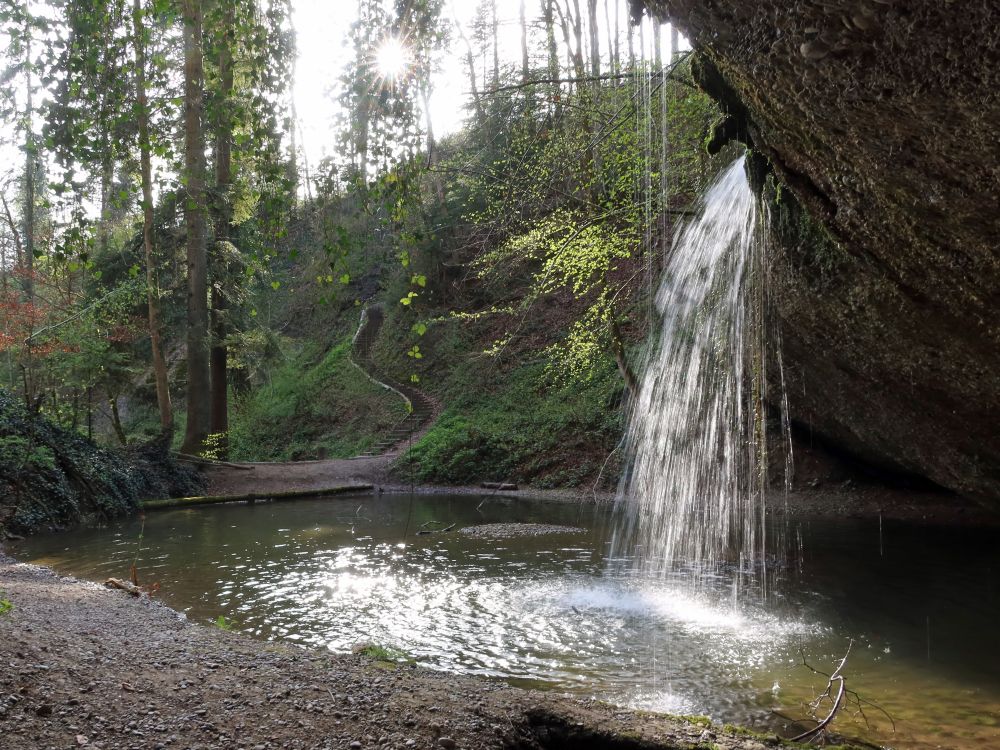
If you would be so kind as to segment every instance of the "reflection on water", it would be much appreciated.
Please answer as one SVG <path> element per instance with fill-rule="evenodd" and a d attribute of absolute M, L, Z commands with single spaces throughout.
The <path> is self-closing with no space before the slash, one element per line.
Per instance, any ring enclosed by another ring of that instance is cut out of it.
<path fill-rule="evenodd" d="M 387 496 L 317 500 L 168 511 L 147 516 L 137 568 L 144 583 L 159 582 L 163 600 L 203 622 L 224 615 L 245 632 L 344 651 L 363 641 L 400 649 L 422 664 L 437 669 L 502 677 L 515 683 L 601 697 L 622 704 L 668 712 L 709 714 L 717 721 L 781 728 L 772 709 L 801 717 L 803 704 L 822 690 L 823 681 L 801 666 L 802 653 L 818 668 L 827 668 L 856 640 L 846 672 L 849 686 L 887 709 L 897 721 L 896 735 L 878 711 L 868 711 L 872 731 L 844 716 L 840 731 L 905 748 L 1000 747 L 1000 652 L 997 641 L 1000 600 L 994 574 L 1000 565 L 997 531 L 919 528 L 875 523 L 825 521 L 801 524 L 802 552 L 768 603 L 747 603 L 722 575 L 694 593 L 676 581 L 646 580 L 607 560 L 611 515 L 606 508 L 460 496 Z M 126 575 L 139 547 L 139 522 L 26 540 L 15 552 L 22 558 L 93 580 Z M 458 533 L 417 534 L 437 522 L 462 526 L 508 520 L 581 526 L 584 532 L 506 539 L 475 538 Z"/>

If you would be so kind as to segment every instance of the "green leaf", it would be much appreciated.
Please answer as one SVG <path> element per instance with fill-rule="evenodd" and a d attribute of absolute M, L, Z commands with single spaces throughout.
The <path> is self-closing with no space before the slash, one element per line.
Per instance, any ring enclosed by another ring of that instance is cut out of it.
<path fill-rule="evenodd" d="M 350 281 L 350 276 L 348 273 L 344 273 L 344 274 L 340 276 L 340 283 L 345 285 L 349 283 Z"/>
<path fill-rule="evenodd" d="M 412 329 L 417 335 L 422 336 L 426 333 L 427 327 L 425 323 L 419 322 L 413 325 Z"/>
<path fill-rule="evenodd" d="M 411 283 L 417 285 L 421 287 L 425 287 L 427 282 L 426 275 L 421 275 L 416 274 L 411 277 Z"/>
<path fill-rule="evenodd" d="M 131 278 L 135 278 L 139 275 L 140 269 L 139 264 L 133 264 L 129 269 L 128 273 Z"/>
<path fill-rule="evenodd" d="M 271 285 L 272 289 L 277 290 L 279 289 L 281 285 L 280 281 L 275 280 L 271 282 Z"/>
<path fill-rule="evenodd" d="M 415 383 L 419 383 L 420 379 L 418 375 L 416 374 L 411 374 L 410 378 L 410 382 Z"/>

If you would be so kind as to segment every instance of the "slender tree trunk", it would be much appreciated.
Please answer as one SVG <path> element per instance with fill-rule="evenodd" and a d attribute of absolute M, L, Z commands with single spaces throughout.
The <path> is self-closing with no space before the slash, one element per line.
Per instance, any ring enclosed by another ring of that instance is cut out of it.
<path fill-rule="evenodd" d="M 466 48 L 466 56 L 465 56 L 470 85 L 470 92 L 472 97 L 474 110 L 479 123 L 485 122 L 485 114 L 478 87 L 478 80 L 475 62 L 475 58 L 471 44 L 460 23 L 456 22 L 455 26 Z"/>
<path fill-rule="evenodd" d="M 424 81 L 420 86 L 420 94 L 426 119 L 427 129 L 426 141 L 427 155 L 427 167 L 432 169 L 436 160 L 436 143 L 430 106 L 431 87 L 429 81 Z M 445 208 L 445 192 L 441 173 L 435 172 L 431 176 L 432 185 L 439 205 Z"/>
<path fill-rule="evenodd" d="M 639 382 L 635 372 L 628 361 L 627 356 L 625 351 L 624 340 L 615 316 L 612 312 L 610 327 L 612 349 L 615 357 L 617 367 L 631 395 L 634 395 L 638 390 Z"/>
<path fill-rule="evenodd" d="M 601 83 L 599 79 L 601 68 L 597 0 L 587 0 L 590 56 L 590 70 L 593 80 L 591 86 L 592 105 L 595 112 L 588 117 L 593 145 L 592 153 L 594 173 L 593 187 L 591 193 L 592 201 L 596 204 L 604 190 L 603 163 L 600 141 L 600 123 L 596 111 L 601 96 Z"/>
<path fill-rule="evenodd" d="M 607 27 L 611 70 L 613 74 L 617 75 L 621 72 L 620 67 L 619 16 L 619 10 L 617 0 L 614 0 L 615 8 L 615 14 L 613 23 L 610 14 L 610 7 L 613 0 L 605 0 L 605 16 Z M 617 88 L 618 81 L 614 84 Z"/>
<path fill-rule="evenodd" d="M 575 42 L 575 65 L 579 77 L 583 78 L 586 74 L 584 60 L 583 23 L 583 16 L 580 7 L 579 0 L 573 0 L 573 5 L 572 24 Z"/>
<path fill-rule="evenodd" d="M 222 436 L 219 447 L 223 457 L 227 454 L 228 410 L 228 351 L 225 341 L 227 334 L 226 319 L 226 299 L 222 287 L 225 282 L 226 256 L 231 233 L 232 145 L 233 117 L 231 103 L 233 84 L 233 28 L 235 23 L 232 2 L 224 5 L 218 64 L 219 89 L 215 117 L 215 158 L 216 196 L 214 218 L 217 275 L 224 277 L 216 278 L 212 284 L 211 295 L 212 308 L 211 312 L 212 340 L 210 355 L 211 389 L 210 433 Z"/>
<path fill-rule="evenodd" d="M 630 73 L 635 73 L 636 69 L 636 60 L 634 40 L 634 31 L 631 24 L 626 24 L 626 30 L 628 43 L 627 44 L 628 49 L 629 69 Z"/>
<path fill-rule="evenodd" d="M 553 81 L 550 95 L 555 104 L 555 115 L 557 119 L 561 112 L 561 85 L 555 81 L 559 78 L 560 70 L 557 42 L 555 32 L 555 10 L 554 6 L 555 0 L 543 0 L 543 15 L 546 31 L 546 35 L 548 74 L 549 78 Z"/>
<path fill-rule="evenodd" d="M 101 173 L 100 217 L 96 229 L 96 242 L 98 250 L 102 253 L 107 250 L 108 242 L 108 231 L 111 218 L 111 209 L 110 205 L 114 171 L 113 162 L 111 155 L 110 145 L 106 141 L 102 146 L 104 152 L 102 156 Z"/>
<path fill-rule="evenodd" d="M 671 62 L 676 61 L 680 54 L 679 47 L 679 35 L 677 27 L 671 22 L 670 27 L 671 59 Z"/>
<path fill-rule="evenodd" d="M 24 262 L 23 258 L 24 252 L 19 231 L 5 196 L 0 194 L 0 200 L 3 206 L 7 223 L 12 235 L 15 252 L 15 267 L 20 268 Z"/>
<path fill-rule="evenodd" d="M 290 186 L 292 202 L 293 207 L 297 205 L 297 192 L 300 181 L 300 177 L 298 165 L 298 155 L 297 132 L 298 121 L 294 93 L 296 74 L 297 45 L 295 32 L 293 27 L 292 32 L 292 45 L 293 49 L 290 66 L 290 78 L 288 83 L 289 99 L 289 116 L 290 120 L 289 133 L 289 158 L 287 172 L 287 176 Z"/>
<path fill-rule="evenodd" d="M 24 284 L 25 292 L 29 302 L 34 301 L 34 284 L 35 220 L 34 216 L 35 206 L 35 179 L 36 159 L 33 129 L 33 95 L 31 51 L 31 35 L 30 20 L 27 16 L 27 4 L 26 2 L 25 39 L 25 55 L 24 59 L 26 86 L 25 122 L 26 126 L 25 143 L 25 165 L 23 235 L 24 239 L 24 267 L 26 274 Z"/>
<path fill-rule="evenodd" d="M 520 0 L 519 13 L 521 33 L 522 77 L 522 82 L 527 83 L 529 79 L 530 69 L 528 42 L 528 29 L 525 5 L 525 0 Z"/>
<path fill-rule="evenodd" d="M 195 455 L 204 449 L 210 426 L 209 326 L 206 233 L 205 146 L 202 126 L 203 74 L 202 0 L 182 0 L 184 52 L 184 109 L 185 155 L 184 176 L 186 185 L 184 207 L 186 231 L 187 262 L 187 425 L 182 451 Z"/>
<path fill-rule="evenodd" d="M 500 84 L 499 42 L 499 34 L 498 30 L 499 26 L 497 14 L 496 0 L 492 0 L 491 5 L 491 28 L 493 48 L 493 89 L 499 88 Z"/>
<path fill-rule="evenodd" d="M 127 445 L 127 437 L 121 421 L 117 397 L 109 394 L 108 399 L 108 403 L 110 408 L 112 420 L 112 425 L 116 436 L 122 446 Z"/>
<path fill-rule="evenodd" d="M 8 288 L 7 256 L 6 253 L 7 248 L 6 243 L 0 243 L 0 290 L 1 288 L 5 297 L 9 289 Z"/>
<path fill-rule="evenodd" d="M 565 11 L 557 4 L 556 9 L 559 13 L 562 32 L 569 58 L 574 70 L 574 76 L 578 79 L 585 79 L 585 73 L 582 48 L 582 31 L 578 17 L 574 16 L 568 0 L 566 0 L 566 7 Z M 574 0 L 578 11 L 578 0 Z M 574 45 L 574 38 L 577 43 Z"/>
<path fill-rule="evenodd" d="M 595 79 L 594 83 L 595 89 L 600 87 L 600 83 L 596 79 L 600 76 L 601 66 L 598 19 L 598 14 L 597 10 L 598 0 L 587 0 L 588 4 L 588 15 L 590 50 L 591 75 Z"/>
<path fill-rule="evenodd" d="M 167 367 L 162 345 L 158 286 L 156 270 L 157 260 L 153 234 L 154 216 L 151 171 L 151 148 L 149 126 L 149 109 L 145 74 L 146 64 L 145 33 L 142 22 L 143 13 L 141 0 L 133 0 L 133 40 L 135 56 L 137 123 L 140 158 L 140 168 L 142 191 L 143 231 L 149 333 L 151 343 L 153 368 L 161 430 L 166 433 L 173 430 L 173 420 Z"/>
<path fill-rule="evenodd" d="M 657 20 L 653 19 L 651 24 L 654 44 L 654 67 L 658 74 L 662 71 L 663 66 L 663 62 L 661 38 L 661 34 L 662 28 Z"/>

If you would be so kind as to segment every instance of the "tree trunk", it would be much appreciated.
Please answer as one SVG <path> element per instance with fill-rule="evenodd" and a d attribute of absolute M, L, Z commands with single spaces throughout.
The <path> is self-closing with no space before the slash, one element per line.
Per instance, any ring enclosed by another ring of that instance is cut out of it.
<path fill-rule="evenodd" d="M 555 115 L 557 119 L 561 111 L 561 85 L 557 83 L 560 73 L 560 69 L 557 43 L 555 33 L 555 17 L 554 0 L 543 0 L 543 16 L 546 29 L 546 39 L 548 58 L 548 77 L 553 81 L 550 95 L 555 104 Z"/>
<path fill-rule="evenodd" d="M 626 387 L 632 396 L 638 392 L 639 383 L 638 378 L 627 359 L 625 351 L 624 340 L 616 318 L 612 312 L 610 327 L 611 339 L 611 343 L 616 362 L 617 367 L 625 383 Z"/>
<path fill-rule="evenodd" d="M 601 66 L 599 36 L 598 17 L 597 8 L 598 0 L 588 0 L 588 20 L 589 26 L 591 75 L 595 79 L 594 84 L 595 90 L 599 88 L 600 84 L 596 79 L 600 76 Z"/>
<path fill-rule="evenodd" d="M 11 233 L 14 245 L 15 255 L 15 267 L 20 268 L 24 262 L 23 258 L 24 252 L 19 231 L 5 196 L 0 194 L 0 200 L 3 206 L 7 223 Z"/>
<path fill-rule="evenodd" d="M 626 28 L 629 65 L 629 72 L 634 73 L 636 70 L 636 59 L 634 41 L 634 31 L 631 24 L 626 24 Z"/>
<path fill-rule="evenodd" d="M 110 408 L 112 420 L 112 425 L 116 436 L 122 446 L 127 445 L 127 437 L 121 421 L 117 397 L 109 394 L 108 399 L 108 403 Z"/>
<path fill-rule="evenodd" d="M 427 168 L 433 168 L 436 160 L 436 144 L 430 107 L 430 96 L 431 90 L 429 81 L 423 81 L 420 86 L 420 94 L 426 118 L 427 130 Z M 434 171 L 431 175 L 431 180 L 435 195 L 439 205 L 446 208 L 445 191 L 441 174 Z"/>
<path fill-rule="evenodd" d="M 455 26 L 466 48 L 466 62 L 470 84 L 470 92 L 472 97 L 475 114 L 478 122 L 482 123 L 486 122 L 485 114 L 478 88 L 475 59 L 471 44 L 460 23 L 456 21 Z"/>
<path fill-rule="evenodd" d="M 146 57 L 141 0 L 133 0 L 133 40 L 135 56 L 137 123 L 140 158 L 140 168 L 142 191 L 143 233 L 149 333 L 151 342 L 153 369 L 161 429 L 165 434 L 173 430 L 173 422 L 167 366 L 162 346 L 158 287 L 156 269 L 157 256 L 154 245 L 153 228 L 154 214 L 151 175 L 151 148 L 149 128 L 149 113 L 145 73 Z"/>
<path fill-rule="evenodd" d="M 111 218 L 111 208 L 110 204 L 114 173 L 114 168 L 110 146 L 105 138 L 102 148 L 104 152 L 102 156 L 101 173 L 100 217 L 96 229 L 96 243 L 98 250 L 102 255 L 108 248 L 108 231 Z"/>
<path fill-rule="evenodd" d="M 580 9 L 579 0 L 573 0 L 573 12 L 572 16 L 573 20 L 572 24 L 575 41 L 575 64 L 578 77 L 583 78 L 585 75 L 584 54 L 583 37 L 583 17 Z"/>
<path fill-rule="evenodd" d="M 525 6 L 525 0 L 520 0 L 519 13 L 521 33 L 522 77 L 522 83 L 528 83 L 530 71 L 530 66 L 528 44 L 528 30 Z"/>
<path fill-rule="evenodd" d="M 615 9 L 615 17 L 613 23 L 610 14 L 610 10 L 611 0 L 604 0 L 604 12 L 607 29 L 608 40 L 609 62 L 611 73 L 617 76 L 620 72 L 619 45 L 619 34 L 618 7 L 616 2 Z M 616 81 L 613 85 L 617 88 L 618 82 Z"/>
<path fill-rule="evenodd" d="M 663 68 L 663 63 L 661 39 L 661 34 L 662 28 L 657 20 L 653 19 L 651 24 L 654 44 L 654 68 L 659 75 Z"/>
<path fill-rule="evenodd" d="M 491 28 L 493 47 L 493 88 L 496 89 L 500 87 L 500 76 L 498 28 L 499 26 L 496 5 L 496 0 L 492 0 L 491 5 Z"/>
<path fill-rule="evenodd" d="M 27 3 L 26 3 L 25 34 L 25 54 L 24 59 L 26 86 L 25 125 L 25 167 L 23 233 L 24 241 L 24 268 L 25 272 L 24 289 L 29 302 L 34 301 L 34 255 L 35 245 L 34 226 L 36 157 L 33 130 L 33 98 L 31 50 L 31 32 L 30 19 L 27 15 Z"/>
<path fill-rule="evenodd" d="M 565 13 L 559 4 L 555 6 L 560 16 L 560 23 L 564 40 L 570 61 L 573 66 L 575 78 L 583 80 L 585 76 L 582 51 L 582 30 L 579 25 L 579 19 L 575 18 L 569 5 L 569 0 L 566 0 L 567 4 Z M 578 8 L 578 0 L 574 1 Z M 574 37 L 577 41 L 574 47 Z"/>
<path fill-rule="evenodd" d="M 185 143 L 184 174 L 186 189 L 184 207 L 186 231 L 187 261 L 187 422 L 182 451 L 191 454 L 199 454 L 204 448 L 210 425 L 209 323 L 208 304 L 204 133 L 202 129 L 203 73 L 202 0 L 182 0 L 184 54 L 184 127 Z"/>
<path fill-rule="evenodd" d="M 225 317 L 226 299 L 222 288 L 226 281 L 226 256 L 230 240 L 232 172 L 232 145 L 233 115 L 231 109 L 231 100 L 233 85 L 233 48 L 234 16 L 232 3 L 227 3 L 223 12 L 218 64 L 219 89 L 215 115 L 215 156 L 216 196 L 214 218 L 217 278 L 212 282 L 211 303 L 212 344 L 210 354 L 211 390 L 210 419 L 210 433 L 221 436 L 219 447 L 223 458 L 227 453 L 228 411 L 228 351 L 225 341 L 228 332 Z"/>
<path fill-rule="evenodd" d="M 600 140 L 601 135 L 600 118 L 596 114 L 601 92 L 601 84 L 599 78 L 601 70 L 599 35 L 597 6 L 598 0 L 587 0 L 588 12 L 590 58 L 590 70 L 593 80 L 591 86 L 591 96 L 594 113 L 587 117 L 593 145 L 592 153 L 594 174 L 592 185 L 591 199 L 597 205 L 604 190 L 603 169 Z"/>
<path fill-rule="evenodd" d="M 294 94 L 296 75 L 297 42 L 294 27 L 291 31 L 293 51 L 291 55 L 290 70 L 290 75 L 288 83 L 289 99 L 289 157 L 286 175 L 289 182 L 292 203 L 293 207 L 298 205 L 297 193 L 300 182 L 300 176 L 298 164 L 297 126 L 298 120 Z"/>

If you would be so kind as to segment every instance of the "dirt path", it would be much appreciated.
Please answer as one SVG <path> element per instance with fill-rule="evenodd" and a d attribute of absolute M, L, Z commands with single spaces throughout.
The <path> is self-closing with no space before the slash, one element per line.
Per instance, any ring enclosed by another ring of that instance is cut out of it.
<path fill-rule="evenodd" d="M 375 384 L 393 392 L 410 404 L 411 414 L 374 446 L 374 450 L 365 455 L 347 459 L 333 459 L 287 462 L 249 462 L 202 467 L 208 482 L 206 494 L 236 496 L 255 493 L 314 490 L 318 492 L 331 487 L 354 483 L 372 484 L 377 487 L 390 485 L 390 467 L 408 448 L 427 433 L 440 415 L 442 407 L 436 400 L 412 386 L 395 382 L 378 371 L 371 353 L 384 319 L 381 307 L 373 306 L 365 309 L 353 340 L 352 362 Z"/>
<path fill-rule="evenodd" d="M 389 467 L 395 456 L 385 455 L 369 458 L 341 459 L 277 463 L 256 463 L 238 464 L 241 468 L 230 466 L 212 466 L 202 468 L 208 484 L 205 494 L 238 496 L 253 493 L 280 492 L 294 490 L 321 490 L 343 484 L 360 483 L 382 486 L 387 483 Z"/>
<path fill-rule="evenodd" d="M 636 749 L 713 747 L 722 750 L 765 750 L 763 742 L 685 721 L 512 688 L 501 683 L 374 661 L 363 656 L 338 656 L 277 643 L 268 643 L 186 621 L 183 616 L 156 602 L 54 574 L 47 569 L 17 563 L 0 553 L 0 589 L 14 606 L 0 620 L 0 749 L 85 748 L 111 750 L 220 749 L 391 748 L 520 748 Z"/>

